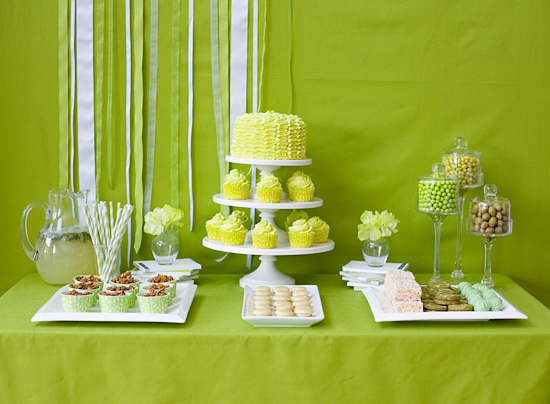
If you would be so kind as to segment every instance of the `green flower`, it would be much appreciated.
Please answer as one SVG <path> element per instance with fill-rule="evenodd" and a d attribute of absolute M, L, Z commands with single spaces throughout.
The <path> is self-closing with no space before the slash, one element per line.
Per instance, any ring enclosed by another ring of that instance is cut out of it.
<path fill-rule="evenodd" d="M 164 230 L 160 216 L 153 212 L 148 212 L 145 216 L 144 232 L 148 234 L 155 235 L 161 235 Z"/>
<path fill-rule="evenodd" d="M 183 225 L 182 221 L 184 215 L 182 210 L 174 208 L 167 204 L 162 208 L 155 208 L 152 212 L 148 212 L 145 216 L 144 232 L 153 235 L 160 235 L 172 225 L 179 226 Z"/>
<path fill-rule="evenodd" d="M 182 221 L 184 216 L 184 212 L 180 209 L 174 208 L 167 204 L 166 203 L 162 209 L 167 219 L 166 223 L 164 223 L 165 228 L 168 228 L 170 225 L 181 226 L 183 225 Z"/>
<path fill-rule="evenodd" d="M 382 213 L 369 211 L 364 211 L 360 218 L 362 223 L 358 225 L 358 240 L 363 241 L 370 240 L 375 241 L 383 237 L 388 237 L 397 232 L 396 227 L 399 222 L 394 215 L 386 210 L 385 209 Z"/>
<path fill-rule="evenodd" d="M 396 227 L 400 220 L 396 219 L 394 214 L 385 210 L 379 214 L 379 218 L 380 228 L 383 237 L 389 237 L 393 233 L 397 233 Z"/>

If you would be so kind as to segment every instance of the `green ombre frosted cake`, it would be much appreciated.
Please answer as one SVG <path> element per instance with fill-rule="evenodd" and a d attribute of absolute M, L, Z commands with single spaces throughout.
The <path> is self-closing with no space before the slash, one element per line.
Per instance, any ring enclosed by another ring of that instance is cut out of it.
<path fill-rule="evenodd" d="M 305 159 L 307 137 L 305 121 L 295 115 L 287 115 L 271 111 L 263 113 L 248 113 L 235 118 L 231 146 L 231 156 L 241 158 L 275 160 L 290 160 Z"/>

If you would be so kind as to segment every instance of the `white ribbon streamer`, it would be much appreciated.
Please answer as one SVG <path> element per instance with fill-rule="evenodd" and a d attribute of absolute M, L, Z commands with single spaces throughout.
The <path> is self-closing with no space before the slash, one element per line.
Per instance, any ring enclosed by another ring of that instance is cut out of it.
<path fill-rule="evenodd" d="M 78 146 L 79 168 L 79 189 L 90 189 L 88 201 L 93 203 L 96 199 L 95 156 L 95 132 L 94 109 L 94 80 L 93 57 L 94 53 L 93 20 L 94 11 L 93 0 L 79 0 L 76 10 L 76 76 L 78 92 L 77 100 L 78 114 Z"/>
<path fill-rule="evenodd" d="M 75 139 L 74 128 L 75 106 L 75 89 L 76 67 L 75 45 L 76 39 L 75 21 L 76 11 L 76 0 L 71 0 L 70 13 L 70 90 L 70 185 L 72 190 L 75 191 L 74 182 L 74 161 Z"/>
<path fill-rule="evenodd" d="M 157 81 L 158 55 L 158 0 L 151 0 L 150 58 L 149 93 L 148 118 L 147 141 L 147 152 L 146 175 L 144 194 L 144 213 L 150 212 L 154 170 L 155 150 L 156 126 Z"/>
<path fill-rule="evenodd" d="M 131 39 L 131 19 L 130 0 L 125 0 L 125 19 L 126 41 L 126 190 L 127 204 L 131 204 L 130 196 L 130 173 L 131 151 L 131 108 L 132 86 L 131 73 L 132 69 L 131 58 L 131 52 L 132 48 Z M 130 266 L 131 242 L 131 219 L 128 223 L 128 243 L 127 260 L 128 266 Z"/>
<path fill-rule="evenodd" d="M 259 10 L 258 0 L 253 0 L 253 22 L 252 51 L 252 91 L 252 112 L 259 112 L 258 109 L 258 54 Z M 256 167 L 252 165 L 251 176 L 252 189 L 256 188 Z M 248 254 L 247 259 L 247 267 L 251 269 L 254 256 Z M 252 223 L 252 228 L 255 224 L 255 209 L 252 207 L 250 212 Z"/>
<path fill-rule="evenodd" d="M 194 230 L 193 229 L 194 206 L 193 189 L 192 157 L 192 143 L 193 121 L 193 62 L 194 40 L 194 0 L 189 0 L 189 18 L 188 27 L 189 31 L 188 38 L 188 182 L 190 206 L 190 231 Z"/>
<path fill-rule="evenodd" d="M 230 56 L 230 139 L 232 138 L 233 130 L 233 123 L 236 117 L 246 113 L 247 89 L 247 72 L 248 50 L 248 0 L 232 0 L 231 5 L 231 33 Z"/>
<path fill-rule="evenodd" d="M 252 77 L 252 112 L 259 112 L 258 109 L 258 48 L 259 14 L 259 7 L 258 0 L 253 0 L 253 30 L 252 47 L 253 45 L 252 54 L 253 58 Z M 253 181 L 255 182 L 255 178 Z"/>

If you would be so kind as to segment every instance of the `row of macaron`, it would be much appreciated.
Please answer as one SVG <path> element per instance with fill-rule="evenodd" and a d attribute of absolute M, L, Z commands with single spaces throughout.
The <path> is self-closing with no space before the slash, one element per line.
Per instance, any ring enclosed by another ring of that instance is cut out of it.
<path fill-rule="evenodd" d="M 273 295 L 271 295 L 271 289 L 267 286 L 259 286 L 254 289 L 253 304 L 253 316 L 270 316 L 274 315 L 280 317 L 309 317 L 313 316 L 313 309 L 311 306 L 310 296 L 306 287 L 300 286 L 295 286 L 290 290 L 285 286 L 277 286 L 273 288 Z"/>
<path fill-rule="evenodd" d="M 223 186 L 224 198 L 232 200 L 242 200 L 247 199 L 251 184 L 250 180 L 245 173 L 237 169 L 233 169 L 225 176 L 225 180 Z M 310 176 L 300 171 L 296 171 L 287 181 L 287 186 L 290 200 L 300 202 L 308 202 L 312 200 L 314 196 L 315 188 Z M 257 201 L 263 203 L 280 203 L 283 187 L 279 178 L 274 174 L 267 174 L 262 176 L 260 182 L 256 184 Z"/>
<path fill-rule="evenodd" d="M 97 275 L 82 275 L 74 278 L 74 283 L 65 286 L 62 290 L 61 295 L 62 304 L 64 312 L 89 312 L 99 302 L 101 313 L 124 313 L 135 306 L 137 301 L 140 313 L 166 313 L 176 294 L 176 281 L 172 276 L 161 275 L 151 278 L 142 283 L 140 279 L 132 277 L 128 271 L 122 275 L 107 282 Z"/>
<path fill-rule="evenodd" d="M 330 226 L 318 216 L 308 218 L 307 213 L 303 211 L 298 211 L 294 210 L 291 215 L 287 218 L 286 225 L 289 237 L 290 247 L 305 248 L 311 247 L 315 243 L 327 243 Z M 206 226 L 207 234 L 210 240 L 218 240 L 227 245 L 243 245 L 248 231 L 247 224 L 251 223 L 250 219 L 243 211 L 233 216 L 238 211 L 234 211 L 227 219 L 221 212 L 216 214 L 212 219 L 206 222 Z M 251 232 L 253 248 L 276 248 L 277 244 L 278 234 L 274 226 L 266 220 L 263 220 L 257 224 Z"/>

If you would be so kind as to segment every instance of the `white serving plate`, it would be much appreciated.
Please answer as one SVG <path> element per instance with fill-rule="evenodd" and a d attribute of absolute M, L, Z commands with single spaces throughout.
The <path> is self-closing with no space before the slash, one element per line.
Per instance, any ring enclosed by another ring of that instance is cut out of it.
<path fill-rule="evenodd" d="M 166 314 L 156 314 L 140 313 L 137 301 L 135 307 L 131 309 L 126 313 L 101 313 L 99 303 L 89 312 L 64 312 L 62 307 L 61 294 L 63 287 L 58 290 L 37 312 L 32 318 L 31 322 L 56 321 L 75 321 L 98 322 L 149 322 L 172 323 L 185 323 L 187 316 L 197 288 L 197 285 L 190 283 L 178 283 L 176 286 L 176 295 Z"/>
<path fill-rule="evenodd" d="M 371 286 L 362 290 L 370 306 L 376 322 L 409 321 L 485 321 L 495 319 L 527 319 L 528 317 L 511 304 L 499 294 L 495 292 L 503 301 L 503 311 L 483 311 L 429 312 L 407 313 L 395 313 L 389 300 L 383 292 L 383 285 L 379 286 Z"/>
<path fill-rule="evenodd" d="M 266 249 L 254 248 L 252 242 L 247 242 L 243 245 L 227 245 L 223 244 L 218 240 L 210 240 L 207 236 L 203 238 L 202 245 L 208 248 L 224 252 L 251 255 L 261 255 L 280 256 L 297 255 L 316 254 L 330 251 L 334 249 L 334 241 L 329 239 L 326 243 L 314 243 L 313 246 L 305 248 L 291 247 L 289 242 L 277 243 L 276 248 Z"/>
<path fill-rule="evenodd" d="M 310 296 L 310 300 L 313 313 L 313 317 L 290 317 L 264 316 L 254 316 L 253 313 L 254 303 L 253 305 L 254 288 L 247 285 L 244 289 L 243 305 L 242 312 L 242 319 L 250 323 L 256 327 L 308 327 L 321 321 L 325 318 L 321 303 L 319 291 L 317 285 L 282 285 L 290 288 L 294 286 L 305 286 Z M 272 289 L 278 285 L 264 285 Z"/>

